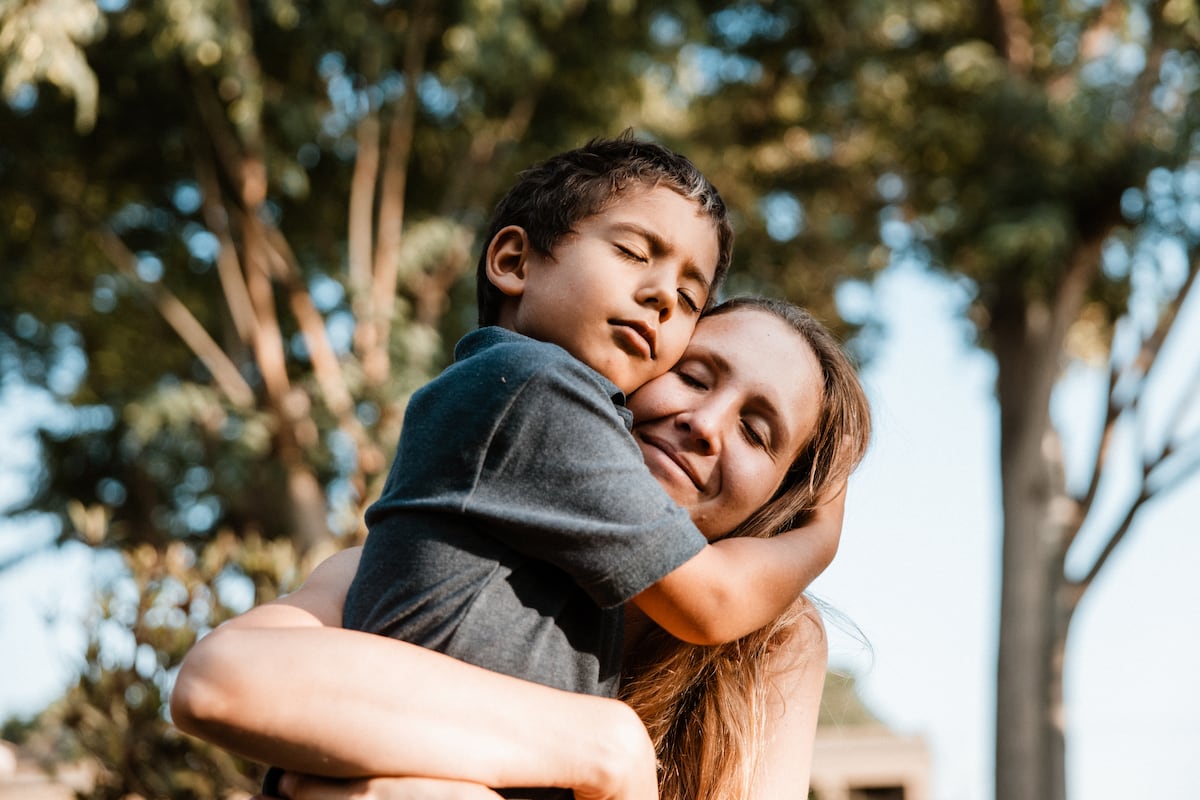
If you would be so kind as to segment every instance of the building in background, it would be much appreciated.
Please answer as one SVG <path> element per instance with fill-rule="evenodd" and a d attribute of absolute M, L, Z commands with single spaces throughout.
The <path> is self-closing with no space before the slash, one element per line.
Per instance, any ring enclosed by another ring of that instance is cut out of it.
<path fill-rule="evenodd" d="M 902 735 L 891 730 L 869 711 L 857 695 L 854 678 L 830 672 L 826 679 L 814 755 L 810 789 L 811 800 L 926 800 L 930 798 L 931 757 L 927 744 L 920 735 Z"/>

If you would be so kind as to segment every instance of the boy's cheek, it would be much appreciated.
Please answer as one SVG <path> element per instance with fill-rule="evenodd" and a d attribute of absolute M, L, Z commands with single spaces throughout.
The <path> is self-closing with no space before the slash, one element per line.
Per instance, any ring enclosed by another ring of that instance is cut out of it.
<path fill-rule="evenodd" d="M 667 362 L 667 369 L 674 366 L 682 357 L 695 332 L 698 320 L 694 317 L 684 319 L 672 319 L 660 328 L 658 361 Z"/>

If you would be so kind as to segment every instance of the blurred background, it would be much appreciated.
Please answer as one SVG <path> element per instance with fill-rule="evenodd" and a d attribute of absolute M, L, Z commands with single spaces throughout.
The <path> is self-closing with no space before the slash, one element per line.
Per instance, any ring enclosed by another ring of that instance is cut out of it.
<path fill-rule="evenodd" d="M 1193 288 L 1200 262 L 1200 18 L 1195 1 L 880 0 L 744 2 L 604 0 L 326 0 L 3 0 L 0 14 L 0 717 L 4 721 L 0 771 L 53 770 L 87 798 L 236 797 L 255 787 L 255 768 L 173 731 L 163 705 L 179 661 L 196 638 L 232 615 L 295 587 L 321 557 L 362 540 L 361 512 L 380 490 L 408 395 L 443 366 L 455 339 L 473 326 L 476 237 L 497 197 L 529 162 L 627 128 L 688 154 L 735 209 L 735 262 L 727 294 L 770 293 L 804 304 L 840 333 L 862 366 L 877 422 L 871 454 L 854 478 L 840 555 L 812 589 L 835 610 L 831 658 L 870 718 L 929 757 L 926 796 L 942 800 L 1039 800 L 1195 797 L 1191 760 L 1200 748 L 1200 645 L 1196 642 L 1200 556 L 1200 312 Z M 849 796 L 919 800 L 918 791 L 878 785 Z M 826 733 L 851 718 L 832 713 Z"/>

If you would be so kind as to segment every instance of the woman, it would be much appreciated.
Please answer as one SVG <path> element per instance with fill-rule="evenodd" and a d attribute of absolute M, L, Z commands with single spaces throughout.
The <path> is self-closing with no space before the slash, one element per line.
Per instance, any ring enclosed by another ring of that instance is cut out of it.
<path fill-rule="evenodd" d="M 292 776 L 283 784 L 291 797 L 497 797 L 487 786 L 556 786 L 573 788 L 577 798 L 665 799 L 806 797 L 817 706 L 824 674 L 825 642 L 819 618 L 804 599 L 769 627 L 728 645 L 706 648 L 682 644 L 642 620 L 630 620 L 623 697 L 646 724 L 643 728 L 618 701 L 569 694 L 480 670 L 404 643 L 327 627 L 336 625 L 358 554 L 348 550 L 320 566 L 300 591 L 229 623 L 200 642 L 182 667 L 171 704 L 176 723 L 183 729 L 255 759 L 332 776 L 397 775 L 347 784 Z M 846 477 L 866 451 L 870 417 L 862 387 L 834 339 L 805 312 L 782 302 L 743 298 L 724 304 L 702 320 L 680 364 L 630 397 L 634 434 L 653 474 L 709 538 L 771 535 L 795 527 L 813 513 L 841 515 Z M 820 402 L 816 411 L 800 403 L 816 385 Z M 698 492 L 700 485 L 720 487 L 716 493 Z"/>

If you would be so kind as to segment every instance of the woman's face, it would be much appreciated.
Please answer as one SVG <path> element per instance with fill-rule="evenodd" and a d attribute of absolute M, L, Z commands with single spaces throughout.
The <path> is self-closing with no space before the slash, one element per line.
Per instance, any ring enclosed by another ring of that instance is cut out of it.
<path fill-rule="evenodd" d="M 635 420 L 633 431 L 648 467 L 676 503 L 689 510 L 695 524 L 710 540 L 729 532 L 774 496 L 792 462 L 813 433 L 818 417 L 822 385 L 819 364 L 807 341 L 784 322 L 767 311 L 740 309 L 701 320 L 685 353 L 673 370 L 645 385 L 628 399 Z"/>

